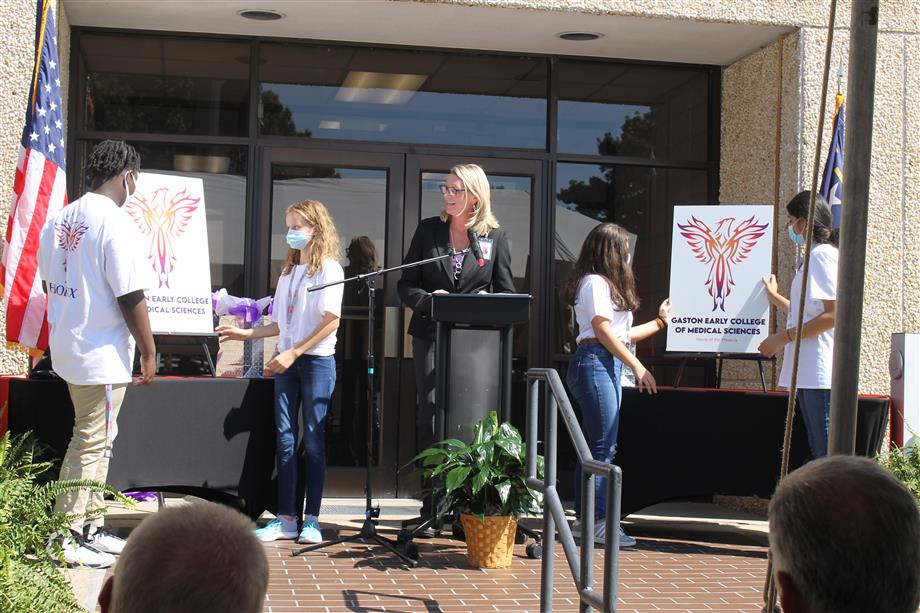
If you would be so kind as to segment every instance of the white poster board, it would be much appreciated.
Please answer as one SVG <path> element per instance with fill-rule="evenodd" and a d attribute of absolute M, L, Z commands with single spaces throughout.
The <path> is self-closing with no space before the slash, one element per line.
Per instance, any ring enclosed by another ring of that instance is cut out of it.
<path fill-rule="evenodd" d="M 727 206 L 675 206 L 672 239 L 670 290 L 672 321 L 668 329 L 667 350 L 673 352 L 756 354 L 758 345 L 769 333 L 769 305 L 761 278 L 771 273 L 773 222 L 773 207 L 760 205 L 731 205 Z"/>
<path fill-rule="evenodd" d="M 137 190 L 124 207 L 138 232 L 137 243 L 143 251 L 143 270 L 147 276 L 145 280 L 147 306 L 152 330 L 156 334 L 213 334 L 210 272 L 203 181 L 199 178 L 143 173 L 139 177 Z"/>

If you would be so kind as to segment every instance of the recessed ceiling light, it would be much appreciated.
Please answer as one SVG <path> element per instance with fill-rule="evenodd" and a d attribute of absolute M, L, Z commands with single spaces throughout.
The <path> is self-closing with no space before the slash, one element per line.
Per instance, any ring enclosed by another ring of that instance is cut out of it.
<path fill-rule="evenodd" d="M 285 15 L 282 13 L 269 9 L 248 9 L 244 10 L 238 11 L 238 15 L 244 18 L 259 21 L 273 21 L 282 19 Z"/>
<path fill-rule="evenodd" d="M 569 32 L 563 32 L 556 35 L 563 40 L 572 41 L 589 41 L 601 38 L 603 34 L 594 32 L 580 31 L 573 31 Z"/>

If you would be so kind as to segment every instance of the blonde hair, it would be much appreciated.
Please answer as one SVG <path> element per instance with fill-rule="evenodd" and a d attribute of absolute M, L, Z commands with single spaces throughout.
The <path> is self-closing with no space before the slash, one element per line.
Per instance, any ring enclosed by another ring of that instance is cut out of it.
<path fill-rule="evenodd" d="M 484 170 L 478 164 L 460 164 L 452 167 L 450 173 L 459 179 L 465 190 L 465 197 L 468 201 L 471 194 L 477 198 L 477 202 L 473 207 L 473 213 L 467 221 L 466 226 L 473 229 L 477 235 L 485 235 L 491 230 L 500 227 L 498 222 L 491 210 L 490 185 Z M 447 222 L 450 216 L 443 208 L 439 216 L 442 221 Z"/>
<path fill-rule="evenodd" d="M 286 215 L 293 213 L 299 215 L 314 229 L 308 252 L 308 262 L 300 262 L 300 250 L 289 248 L 285 260 L 281 275 L 286 275 L 290 273 L 294 266 L 304 263 L 308 265 L 307 275 L 312 275 L 322 268 L 325 258 L 339 260 L 340 241 L 332 218 L 325 206 L 321 202 L 314 200 L 306 200 L 290 205 L 286 210 Z"/>

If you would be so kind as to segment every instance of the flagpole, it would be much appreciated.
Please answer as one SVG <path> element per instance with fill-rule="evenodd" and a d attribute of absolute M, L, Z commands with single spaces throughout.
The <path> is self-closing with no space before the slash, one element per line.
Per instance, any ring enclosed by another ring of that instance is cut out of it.
<path fill-rule="evenodd" d="M 879 0 L 852 0 L 847 99 L 848 108 L 844 158 L 847 166 L 843 186 L 846 202 L 841 211 L 841 237 L 839 250 L 838 275 L 829 441 L 829 454 L 854 454 L 855 446 L 859 364 L 864 293 L 869 194 L 879 6 Z"/>

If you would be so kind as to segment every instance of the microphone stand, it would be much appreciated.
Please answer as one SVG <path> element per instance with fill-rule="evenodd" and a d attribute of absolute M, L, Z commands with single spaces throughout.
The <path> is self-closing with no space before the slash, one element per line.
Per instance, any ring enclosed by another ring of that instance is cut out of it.
<path fill-rule="evenodd" d="M 405 553 L 399 550 L 396 543 L 377 533 L 377 519 L 380 513 L 379 505 L 374 507 L 372 503 L 372 478 L 371 469 L 373 458 L 373 429 L 374 417 L 378 415 L 377 395 L 374 388 L 375 372 L 374 364 L 375 306 L 375 281 L 378 276 L 395 271 L 420 266 L 454 256 L 452 251 L 442 255 L 393 267 L 361 274 L 341 280 L 314 286 L 307 289 L 308 292 L 318 291 L 328 287 L 354 281 L 365 283 L 368 291 L 368 336 L 367 359 L 367 403 L 366 456 L 365 486 L 366 504 L 362 529 L 356 534 L 345 537 L 338 537 L 329 541 L 293 550 L 292 557 L 345 542 L 375 542 L 397 556 L 410 567 L 415 568 L 418 564 L 418 555 L 417 548 L 411 548 Z"/>

